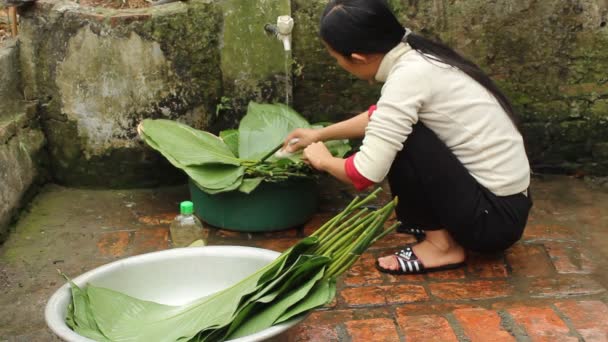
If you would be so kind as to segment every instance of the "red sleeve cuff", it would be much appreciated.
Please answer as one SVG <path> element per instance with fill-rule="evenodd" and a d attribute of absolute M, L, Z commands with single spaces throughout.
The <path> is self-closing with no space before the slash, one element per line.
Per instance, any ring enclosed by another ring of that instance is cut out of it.
<path fill-rule="evenodd" d="M 345 160 L 345 170 L 348 177 L 351 181 L 355 188 L 360 191 L 374 184 L 375 183 L 365 177 L 359 173 L 354 164 L 354 158 L 356 154 L 354 154 Z"/>
<path fill-rule="evenodd" d="M 371 105 L 368 110 L 368 117 L 371 117 L 376 109 L 377 109 L 377 105 L 375 104 L 373 105 Z"/>

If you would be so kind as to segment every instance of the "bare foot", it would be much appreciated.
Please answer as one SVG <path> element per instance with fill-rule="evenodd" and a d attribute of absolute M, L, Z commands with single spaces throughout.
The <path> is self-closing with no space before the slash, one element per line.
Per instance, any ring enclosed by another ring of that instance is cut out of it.
<path fill-rule="evenodd" d="M 395 255 L 391 255 L 387 256 L 378 258 L 378 262 L 380 266 L 384 269 L 393 270 L 399 270 L 400 266 Z"/>
<path fill-rule="evenodd" d="M 460 245 L 454 244 L 447 247 L 434 244 L 431 240 L 426 240 L 412 247 L 415 254 L 426 268 L 430 268 L 459 263 L 465 261 L 465 251 Z"/>
<path fill-rule="evenodd" d="M 426 268 L 430 268 L 459 263 L 465 261 L 465 252 L 463 248 L 450 237 L 446 230 L 429 232 L 427 239 L 413 246 L 412 249 L 418 258 Z M 395 255 L 378 258 L 379 267 L 390 270 L 399 270 L 400 266 Z"/>

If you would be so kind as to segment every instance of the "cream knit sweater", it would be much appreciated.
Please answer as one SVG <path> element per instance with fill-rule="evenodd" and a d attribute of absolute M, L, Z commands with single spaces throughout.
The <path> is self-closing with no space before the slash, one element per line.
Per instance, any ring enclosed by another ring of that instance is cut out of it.
<path fill-rule="evenodd" d="M 460 70 L 445 64 L 428 59 L 404 43 L 400 43 L 384 57 L 375 78 L 384 84 L 377 107 L 366 129 L 362 146 L 354 158 L 354 165 L 361 175 L 374 182 L 380 182 L 385 178 L 396 155 L 403 147 L 413 125 L 420 121 L 437 134 L 478 182 L 499 197 L 523 192 L 528 187 L 530 180 L 530 167 L 525 151 L 522 137 L 498 102 L 486 89 Z"/>

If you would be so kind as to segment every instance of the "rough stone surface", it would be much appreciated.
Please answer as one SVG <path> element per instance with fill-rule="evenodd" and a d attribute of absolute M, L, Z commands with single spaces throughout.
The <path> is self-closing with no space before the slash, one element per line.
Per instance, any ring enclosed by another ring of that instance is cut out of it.
<path fill-rule="evenodd" d="M 377 257 L 389 254 L 413 240 L 408 234 L 391 234 L 367 251 L 357 265 L 339 279 L 337 298 L 326 307 L 313 312 L 306 320 L 273 341 L 556 341 L 605 341 L 608 336 L 608 326 L 605 318 L 608 313 L 608 214 L 605 209 L 608 202 L 608 192 L 573 178 L 551 176 L 532 180 L 535 201 L 525 237 L 506 253 L 489 256 L 469 255 L 468 264 L 459 274 L 440 275 L 394 276 L 377 272 L 373 263 Z M 103 264 L 137 254 L 170 248 L 168 227 L 178 210 L 178 202 L 189 197 L 186 186 L 143 190 L 85 190 L 49 185 L 37 197 L 16 225 L 14 232 L 0 249 L 0 341 L 56 341 L 45 327 L 42 308 L 49 296 L 65 282 L 56 272 L 57 267 L 73 277 Z M 319 215 L 301 228 L 278 232 L 251 234 L 221 230 L 208 226 L 209 245 L 237 245 L 262 247 L 283 251 L 303 237 L 313 232 L 345 205 L 353 194 L 336 181 L 324 184 Z M 539 272 L 520 261 L 516 257 L 537 259 L 542 257 L 555 266 Z M 575 249 L 561 254 L 556 246 L 575 246 L 592 260 L 596 267 L 586 268 L 584 259 L 578 259 Z M 583 274 L 562 274 L 564 260 L 587 271 Z"/>
<path fill-rule="evenodd" d="M 118 38 L 94 33 L 90 26 L 86 26 L 69 39 L 66 55 L 57 68 L 56 82 L 62 102 L 61 107 L 66 119 L 76 124 L 78 136 L 86 138 L 82 151 L 85 158 L 101 154 L 113 147 L 131 147 L 138 143 L 131 138 L 134 118 L 127 114 L 137 112 L 158 99 L 167 97 L 172 90 L 166 86 L 176 82 L 170 70 L 170 66 L 159 44 L 153 41 L 146 41 L 140 36 L 132 32 L 128 37 Z"/>
<path fill-rule="evenodd" d="M 222 1 L 179 2 L 163 6 L 133 10 L 116 10 L 81 7 L 72 2 L 43 0 L 24 13 L 20 39 L 24 89 L 27 98 L 40 100 L 43 106 L 43 121 L 48 136 L 54 176 L 59 183 L 84 186 L 131 187 L 173 183 L 181 178 L 181 174 L 173 168 L 157 153 L 144 146 L 137 137 L 136 126 L 143 118 L 166 118 L 181 121 L 198 128 L 214 132 L 229 127 L 235 127 L 250 100 L 262 102 L 286 101 L 291 92 L 289 55 L 278 40 L 265 34 L 263 24 L 276 22 L 277 15 L 290 14 L 290 1 L 261 1 L 254 3 L 230 0 Z"/>
<path fill-rule="evenodd" d="M 43 133 L 32 118 L 28 118 L 24 108 L 22 112 L 18 111 L 12 115 L 7 114 L 0 118 L 0 243 L 5 240 L 9 232 L 9 225 L 16 216 L 18 212 L 28 201 L 31 194 L 39 186 L 38 182 L 43 180 L 45 172 L 43 166 L 46 159 L 46 153 L 43 149 L 45 142 Z"/>
<path fill-rule="evenodd" d="M 282 42 L 264 31 L 265 24 L 276 24 L 278 15 L 291 15 L 291 0 L 265 0 L 257 1 L 225 0 L 220 2 L 223 12 L 223 23 L 221 37 L 222 44 L 220 48 L 222 79 L 223 83 L 222 96 L 217 113 L 219 117 L 213 128 L 218 129 L 222 127 L 237 127 L 241 117 L 245 114 L 249 101 L 291 103 L 292 91 L 291 76 L 291 51 L 285 51 Z"/>
<path fill-rule="evenodd" d="M 0 44 L 0 243 L 5 240 L 9 232 L 9 225 L 17 215 L 19 210 L 23 207 L 35 192 L 46 173 L 44 166 L 47 160 L 46 152 L 43 148 L 46 141 L 38 121 L 36 103 L 25 103 L 22 96 L 20 80 L 18 56 L 18 45 L 13 39 Z"/>
<path fill-rule="evenodd" d="M 221 9 L 213 3 L 199 2 L 187 5 L 178 3 L 158 8 L 136 10 L 128 15 L 115 10 L 87 9 L 68 2 L 41 2 L 30 11 L 24 12 L 21 35 L 21 59 L 26 97 L 41 100 L 43 124 L 48 137 L 54 177 L 61 183 L 96 186 L 146 186 L 177 181 L 183 177 L 159 155 L 148 148 L 137 138 L 136 125 L 144 118 L 166 118 L 179 120 L 199 128 L 206 128 L 214 115 L 222 84 L 220 68 L 219 35 L 221 27 Z"/>
<path fill-rule="evenodd" d="M 20 57 L 25 98 L 40 101 L 52 160 L 53 174 L 57 181 L 66 184 L 121 187 L 147 186 L 174 182 L 182 176 L 136 138 L 135 125 L 146 117 L 176 119 L 213 132 L 236 125 L 249 101 L 288 102 L 312 121 L 338 121 L 366 108 L 378 99 L 380 86 L 357 80 L 341 69 L 327 53 L 318 36 L 319 19 L 326 1 L 310 0 L 244 2 L 235 0 L 179 2 L 152 8 L 123 11 L 82 7 L 72 2 L 42 0 L 22 14 Z M 608 42 L 608 6 L 604 0 L 544 1 L 497 2 L 440 0 L 431 2 L 391 0 L 391 4 L 403 23 L 420 33 L 446 42 L 477 63 L 495 79 L 513 101 L 522 118 L 521 128 L 526 136 L 531 161 L 535 169 L 550 172 L 571 172 L 603 175 L 608 173 L 607 145 L 608 127 L 608 90 L 606 77 Z M 264 33 L 263 25 L 276 22 L 276 16 L 291 13 L 294 18 L 293 54 L 285 53 L 280 42 Z"/>
<path fill-rule="evenodd" d="M 10 102 L 23 97 L 20 93 L 21 83 L 20 85 L 21 79 L 19 72 L 18 51 L 18 46 L 15 39 L 10 39 L 0 44 L 0 116 L 2 116 L 2 107 L 7 106 Z"/>

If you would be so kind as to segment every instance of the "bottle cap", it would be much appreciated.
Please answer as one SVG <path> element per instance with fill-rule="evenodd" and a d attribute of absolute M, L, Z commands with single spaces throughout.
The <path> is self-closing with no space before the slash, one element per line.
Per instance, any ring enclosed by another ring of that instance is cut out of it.
<path fill-rule="evenodd" d="M 189 215 L 193 213 L 193 208 L 194 206 L 192 202 L 190 201 L 184 201 L 180 203 L 180 213 L 183 215 Z"/>

